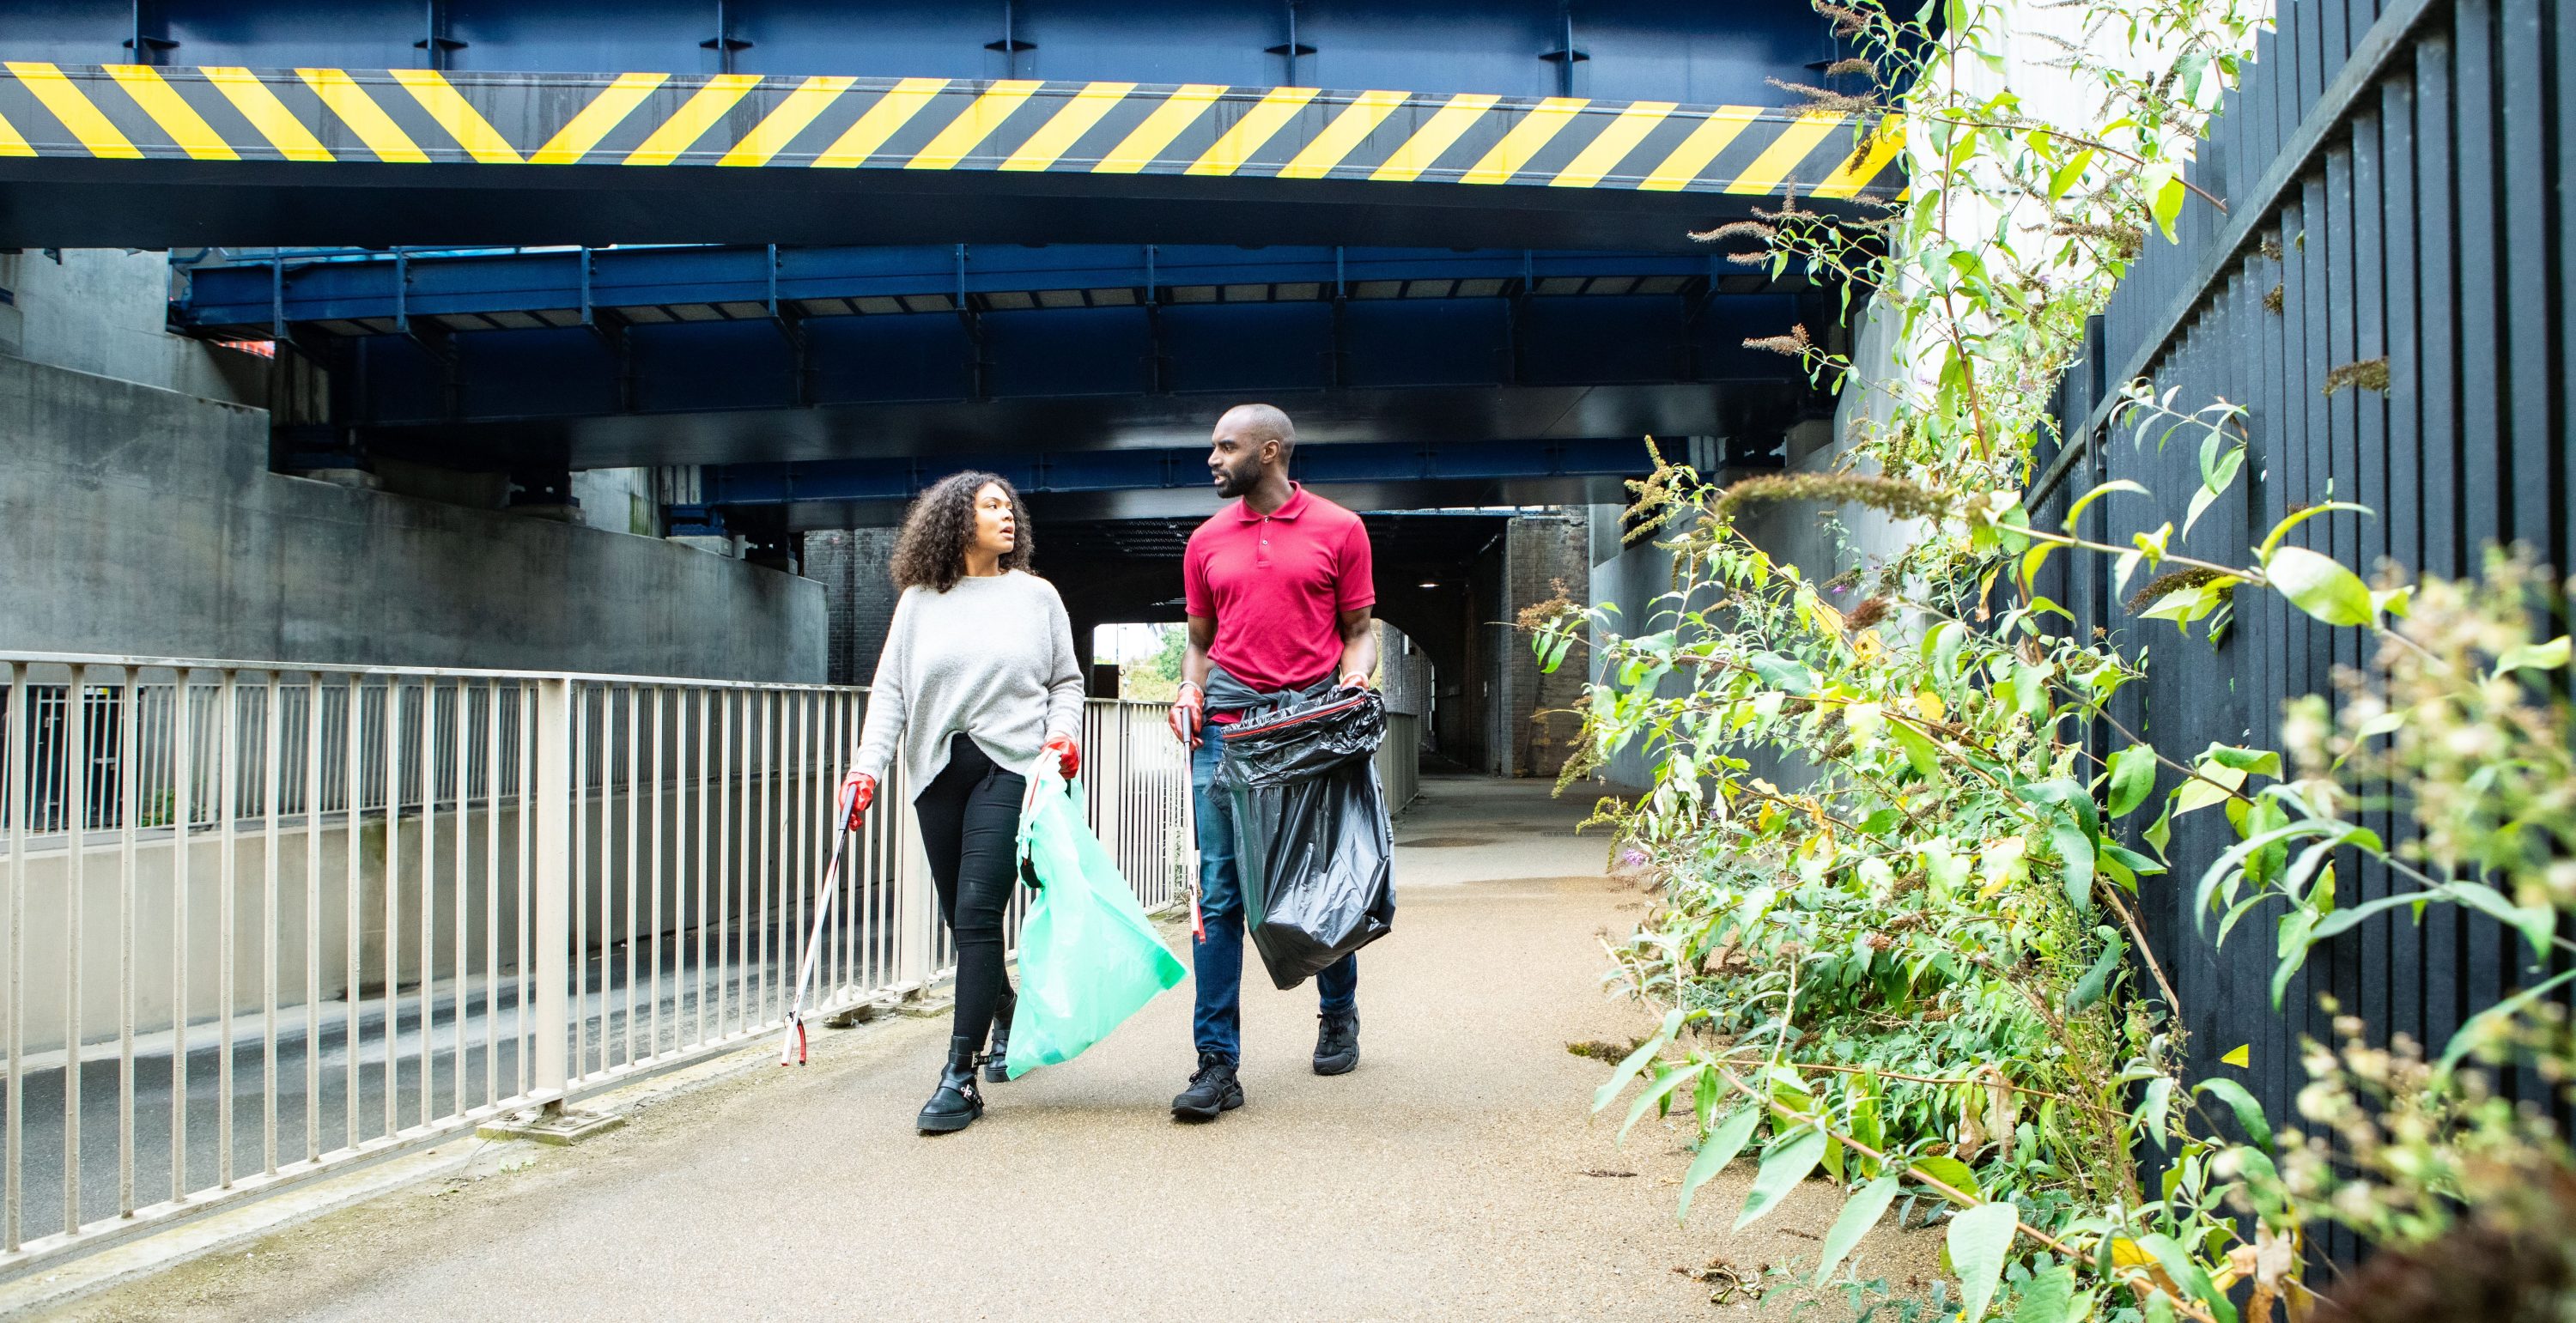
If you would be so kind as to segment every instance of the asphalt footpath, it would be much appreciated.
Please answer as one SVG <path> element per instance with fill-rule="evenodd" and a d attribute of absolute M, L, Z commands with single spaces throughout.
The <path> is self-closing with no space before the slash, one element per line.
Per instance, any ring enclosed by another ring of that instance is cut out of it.
<path fill-rule="evenodd" d="M 71 1305 L 56 1316 L 98 1320 L 617 1319 L 1120 1320 L 1671 1319 L 1787 1316 L 1785 1298 L 1753 1307 L 1726 1279 L 1812 1253 L 1837 1201 L 1815 1184 L 1749 1231 L 1730 1231 L 1748 1163 L 1703 1190 L 1687 1227 L 1674 1218 L 1684 1134 L 1650 1119 L 1618 1146 L 1618 1114 L 1590 1115 L 1590 1095 L 1608 1069 L 1568 1044 L 1630 1041 L 1648 1026 L 1644 1011 L 1604 990 L 1604 936 L 1634 927 L 1647 897 L 1605 873 L 1605 843 L 1572 830 L 1589 806 L 1540 782 L 1433 776 L 1397 826 L 1399 909 L 1395 932 L 1361 955 L 1362 1062 L 1345 1077 L 1313 1075 L 1314 991 L 1275 991 L 1247 952 L 1244 1083 L 1249 1105 L 1209 1124 L 1175 1122 L 1167 1106 L 1192 1069 L 1189 983 L 1164 994 L 1086 1056 L 988 1089 L 989 1113 L 965 1132 L 924 1138 L 911 1121 L 933 1086 L 948 1032 L 944 1019 L 897 1018 L 819 1037 L 809 1068 L 747 1067 L 639 1109 L 624 1129 L 514 1169 L 414 1186 Z M 1861 1274 L 1922 1280 L 1935 1252 L 1924 1238 L 1881 1233 L 1861 1248 Z M 1812 1317 L 1848 1317 L 1837 1292 Z"/>

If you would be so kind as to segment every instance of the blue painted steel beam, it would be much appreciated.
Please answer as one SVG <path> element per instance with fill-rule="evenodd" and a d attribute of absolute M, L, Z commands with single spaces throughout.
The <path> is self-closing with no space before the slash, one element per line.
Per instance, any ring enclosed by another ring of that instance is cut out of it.
<path fill-rule="evenodd" d="M 1715 257 L 1431 250 L 952 246 L 935 249 L 656 249 L 260 264 L 198 269 L 175 318 L 207 335 L 261 335 L 274 323 L 332 370 L 334 424 L 363 430 L 558 423 L 598 433 L 587 421 L 796 411 L 797 422 L 689 428 L 691 435 L 734 434 L 712 454 L 682 455 L 686 442 L 644 438 L 658 457 L 596 462 L 696 462 L 851 453 L 841 442 L 811 443 L 816 429 L 908 438 L 1039 431 L 1093 445 L 1129 444 L 1130 417 L 919 418 L 918 406 L 1227 395 L 1295 396 L 1721 384 L 1765 389 L 1771 414 L 1808 394 L 1794 362 L 1743 346 L 1816 316 L 1813 293 L 1715 293 L 1764 278 Z M 902 427 L 818 412 L 912 408 Z M 1660 408 L 1611 425 L 1668 428 L 1672 415 Z M 1737 432 L 1693 411 L 1689 430 Z M 1538 435 L 1523 421 L 1482 435 Z"/>
<path fill-rule="evenodd" d="M 1140 397 L 1297 395 L 1351 391 L 1741 383 L 1806 393 L 1793 361 L 1743 346 L 1745 339 L 1781 335 L 1799 320 L 1798 300 L 1786 295 L 1715 296 L 1702 317 L 1681 296 L 1478 298 L 1474 299 L 1283 302 L 1041 310 L 961 316 L 939 313 L 810 318 L 787 329 L 766 319 L 625 326 L 609 337 L 579 328 L 353 338 L 323 360 L 332 367 L 337 421 L 356 427 L 443 426 L 521 421 L 805 411 L 821 406 L 871 407 Z"/>
<path fill-rule="evenodd" d="M 708 508 L 906 500 L 947 474 L 976 469 L 999 473 L 1028 495 L 1053 495 L 1097 492 L 1210 489 L 1206 447 L 1185 449 L 1060 451 L 708 466 L 701 473 L 701 504 Z M 1321 485 L 1469 482 L 1548 478 L 1641 476 L 1653 467 L 1642 441 L 1630 437 L 1402 444 L 1353 444 L 1300 447 L 1292 471 L 1300 481 Z"/>
<path fill-rule="evenodd" d="M 555 325 L 588 324 L 598 309 L 713 309 L 714 320 L 957 310 L 961 293 L 982 311 L 1208 302 L 1631 292 L 1639 283 L 1659 294 L 1716 285 L 1739 290 L 1761 289 L 1765 278 L 1711 250 L 1699 255 L 1604 252 L 1179 245 L 940 245 L 903 247 L 755 248 L 706 246 L 354 255 L 230 253 L 226 265 L 182 264 L 188 285 L 172 308 L 173 325 L 230 338 L 268 334 L 281 323 L 339 334 L 392 333 L 405 317 L 445 317 L 456 331 L 532 327 L 522 319 L 493 320 L 486 313 L 525 313 Z M 1087 291 L 1126 291 L 1123 298 L 1064 297 Z"/>
<path fill-rule="evenodd" d="M 149 0 L 0 0 L 0 55 L 82 65 L 136 61 L 158 65 L 426 69 L 473 72 L 743 74 L 1131 81 L 1152 84 L 1291 85 L 1776 106 L 1792 101 L 1766 80 L 1817 81 L 1813 70 L 1841 56 L 1829 25 L 1805 0 L 1597 0 L 1573 7 L 1560 0 L 1014 0 L 965 5 L 924 0 L 879 0 L 860 8 L 838 0 Z"/>

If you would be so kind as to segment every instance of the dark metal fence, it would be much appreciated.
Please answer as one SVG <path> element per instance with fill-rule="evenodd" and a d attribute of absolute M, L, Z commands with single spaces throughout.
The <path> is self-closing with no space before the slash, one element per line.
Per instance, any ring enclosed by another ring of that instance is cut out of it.
<path fill-rule="evenodd" d="M 2332 499 L 2364 503 L 2378 516 L 2312 518 L 2290 537 L 2365 572 L 2385 557 L 2425 575 L 2470 574 L 2488 545 L 2521 542 L 2562 571 L 2576 564 L 2567 383 L 2576 370 L 2561 263 L 2576 257 L 2576 208 L 2560 192 L 2576 153 L 2576 108 L 2565 72 L 2576 65 L 2576 21 L 2547 0 L 2288 0 L 2239 90 L 2230 96 L 2190 177 L 2229 205 L 2187 207 L 2174 245 L 2156 238 L 2092 331 L 2086 361 L 2060 388 L 2069 441 L 2032 488 L 2035 521 L 2053 527 L 2073 497 L 2112 477 L 2143 481 L 2158 505 L 2116 496 L 2087 509 L 2085 533 L 2118 542 L 2179 514 L 2200 480 L 2194 444 L 2142 445 L 2106 423 L 2120 383 L 2145 377 L 2184 410 L 2221 398 L 2248 408 L 2244 476 L 2175 548 L 2238 564 L 2286 512 Z M 2145 898 L 2202 1072 L 2242 1043 L 2252 1048 L 2246 1081 L 2279 1119 L 2300 1085 L 2299 1038 L 2332 1039 L 2321 996 L 2368 1020 L 2375 1038 L 2402 1032 L 2438 1050 L 2464 1018 L 2534 978 L 2528 949 L 2492 922 L 2435 906 L 2417 924 L 2402 907 L 2318 950 L 2278 1016 L 2270 1009 L 2271 933 L 2250 919 L 2222 951 L 2206 941 L 2189 899 L 2200 868 L 2235 838 L 2217 809 L 2179 818 L 2171 843 L 2178 870 Z M 2139 619 L 2115 596 L 2107 561 L 2059 558 L 2041 586 L 2080 619 L 2152 648 L 2148 677 L 2120 714 L 2169 751 L 2196 752 L 2210 742 L 2277 747 L 2283 699 L 2331 689 L 2333 668 L 2365 662 L 2366 637 L 2315 623 L 2271 594 L 2243 593 L 2218 647 Z M 2388 876 L 2341 859 L 2339 896 L 2347 905 L 2390 893 Z M 2536 1078 L 2505 1081 L 2526 1099 L 2544 1094 Z M 2393 840 L 2405 833 L 2383 813 L 2374 825 Z"/>

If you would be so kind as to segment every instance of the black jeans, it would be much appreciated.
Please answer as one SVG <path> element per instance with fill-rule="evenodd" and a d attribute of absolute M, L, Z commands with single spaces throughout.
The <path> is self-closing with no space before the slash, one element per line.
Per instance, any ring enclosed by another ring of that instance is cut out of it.
<path fill-rule="evenodd" d="M 1026 778 L 997 766 L 967 734 L 953 735 L 946 767 L 913 801 L 940 905 L 957 947 L 956 999 L 953 1030 L 981 1048 L 1005 988 L 1004 917 L 1017 878 L 1016 837 Z"/>

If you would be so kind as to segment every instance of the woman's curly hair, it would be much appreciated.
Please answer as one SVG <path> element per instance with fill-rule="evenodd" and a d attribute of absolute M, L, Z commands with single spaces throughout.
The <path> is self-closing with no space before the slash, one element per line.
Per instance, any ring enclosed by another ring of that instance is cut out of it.
<path fill-rule="evenodd" d="M 954 586 L 966 571 L 966 550 L 975 528 L 976 494 L 987 484 L 999 486 L 1011 502 L 1016 534 L 1015 547 L 999 561 L 1003 570 L 1028 570 L 1033 552 L 1033 532 L 1024 502 L 1010 482 L 995 473 L 967 470 L 942 479 L 917 496 L 906 514 L 891 561 L 892 579 L 898 590 L 920 585 L 944 594 Z"/>

